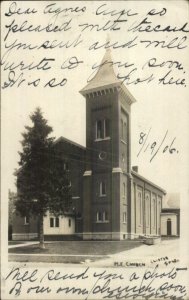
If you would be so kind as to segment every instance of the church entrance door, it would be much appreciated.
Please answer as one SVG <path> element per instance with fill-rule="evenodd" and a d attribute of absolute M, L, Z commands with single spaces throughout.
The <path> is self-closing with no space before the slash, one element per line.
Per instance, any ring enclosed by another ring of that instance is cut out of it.
<path fill-rule="evenodd" d="M 171 219 L 168 219 L 167 222 L 167 235 L 171 236 L 172 234 L 172 224 Z"/>

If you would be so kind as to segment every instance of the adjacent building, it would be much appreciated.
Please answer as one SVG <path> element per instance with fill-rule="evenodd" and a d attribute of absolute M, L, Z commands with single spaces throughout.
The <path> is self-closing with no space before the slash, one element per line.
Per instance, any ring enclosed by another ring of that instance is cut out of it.
<path fill-rule="evenodd" d="M 164 205 L 162 209 L 161 218 L 161 235 L 164 236 L 180 236 L 180 195 L 177 193 L 168 193 L 164 202 Z"/>

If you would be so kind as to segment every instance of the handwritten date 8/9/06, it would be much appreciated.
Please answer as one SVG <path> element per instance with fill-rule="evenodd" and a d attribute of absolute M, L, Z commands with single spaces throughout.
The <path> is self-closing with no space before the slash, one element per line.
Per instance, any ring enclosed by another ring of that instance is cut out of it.
<path fill-rule="evenodd" d="M 150 137 L 151 127 L 146 134 L 146 132 L 140 132 L 139 137 L 138 143 L 141 145 L 140 149 L 137 155 L 137 158 L 142 152 L 149 152 L 150 154 L 150 163 L 155 158 L 158 153 L 163 153 L 163 154 L 167 153 L 170 154 L 179 153 L 179 152 L 175 147 L 174 145 L 176 138 L 175 136 L 171 141 L 172 142 L 167 142 L 168 132 L 168 130 L 166 131 L 164 135 L 162 135 L 162 139 L 158 143 L 156 140 L 150 141 Z"/>

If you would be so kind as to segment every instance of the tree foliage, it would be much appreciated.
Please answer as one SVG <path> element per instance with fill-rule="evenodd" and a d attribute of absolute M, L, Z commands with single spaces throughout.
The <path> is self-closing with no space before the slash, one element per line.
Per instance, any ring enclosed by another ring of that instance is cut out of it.
<path fill-rule="evenodd" d="M 17 172 L 17 176 L 18 198 L 16 202 L 16 208 L 22 216 L 29 214 L 44 216 L 48 210 L 58 215 L 62 214 L 66 211 L 69 211 L 71 203 L 71 187 L 68 172 L 65 171 L 64 166 L 64 159 L 61 154 L 57 154 L 54 145 L 54 138 L 48 136 L 52 132 L 52 128 L 47 124 L 47 120 L 44 119 L 40 109 L 38 107 L 35 112 L 30 117 L 33 127 L 25 126 L 26 131 L 23 133 L 22 152 L 20 152 L 20 163 L 19 161 L 20 168 Z"/>

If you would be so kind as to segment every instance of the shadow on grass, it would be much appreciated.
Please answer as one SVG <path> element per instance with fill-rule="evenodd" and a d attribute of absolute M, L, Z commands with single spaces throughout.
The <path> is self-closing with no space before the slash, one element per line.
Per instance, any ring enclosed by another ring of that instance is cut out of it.
<path fill-rule="evenodd" d="M 9 249 L 9 253 L 24 254 L 40 254 L 45 253 L 51 255 L 51 254 L 66 255 L 103 255 L 108 255 L 113 254 L 138 247 L 142 245 L 141 241 L 134 241 L 129 240 L 130 241 L 75 241 L 53 242 L 49 243 L 45 243 L 45 249 L 40 249 L 38 244 L 32 245 L 28 245 L 24 247 L 17 247 Z"/>

